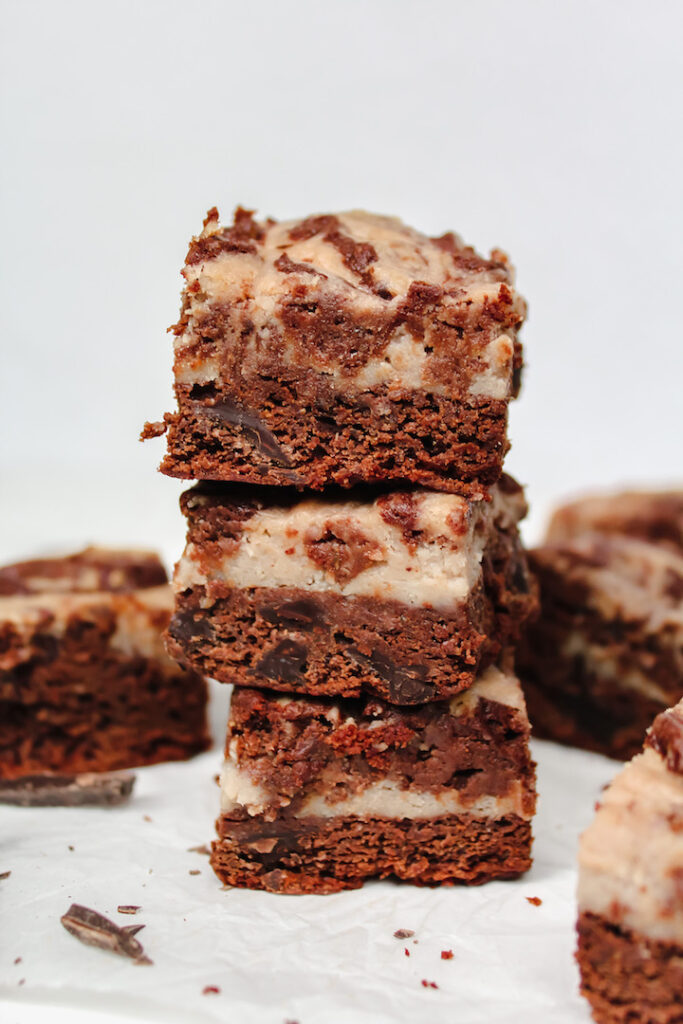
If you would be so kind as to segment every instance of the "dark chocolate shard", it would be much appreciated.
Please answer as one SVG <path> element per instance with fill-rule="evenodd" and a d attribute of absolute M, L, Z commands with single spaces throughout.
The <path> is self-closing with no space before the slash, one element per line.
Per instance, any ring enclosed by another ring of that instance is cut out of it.
<path fill-rule="evenodd" d="M 73 904 L 61 918 L 61 923 L 68 932 L 82 943 L 104 949 L 133 960 L 136 964 L 149 965 L 153 962 L 145 955 L 142 945 L 134 936 L 141 931 L 144 925 L 119 926 L 96 911 L 78 904 Z"/>
<path fill-rule="evenodd" d="M 28 775 L 13 779 L 0 780 L 0 803 L 26 807 L 71 807 L 86 806 L 109 807 L 124 804 L 131 796 L 135 781 L 135 774 L 128 772 L 89 772 L 72 775 L 49 773 Z"/>
<path fill-rule="evenodd" d="M 293 682 L 301 678 L 304 673 L 308 651 L 304 645 L 292 640 L 287 639 L 280 642 L 259 661 L 255 667 L 255 671 L 270 678 L 274 678 L 287 682 Z"/>
<path fill-rule="evenodd" d="M 117 910 L 118 913 L 129 915 L 134 915 L 141 909 L 139 905 L 118 905 Z"/>
<path fill-rule="evenodd" d="M 11 870 L 10 870 L 0 873 L 0 881 L 5 880 L 11 876 Z"/>
<path fill-rule="evenodd" d="M 422 665 L 398 665 L 380 651 L 374 648 L 370 656 L 364 655 L 354 647 L 349 647 L 346 652 L 354 661 L 374 671 L 387 685 L 387 699 L 392 703 L 409 705 L 423 703 L 434 699 L 435 686 L 424 681 L 427 673 L 426 667 Z"/>
<path fill-rule="evenodd" d="M 307 630 L 317 626 L 323 626 L 326 622 L 324 611 L 320 603 L 313 598 L 305 598 L 300 600 L 284 601 L 277 605 L 265 606 L 259 609 L 264 619 L 273 625 L 292 629 Z"/>
<path fill-rule="evenodd" d="M 396 930 L 393 934 L 395 938 L 400 939 L 404 939 L 412 937 L 416 933 L 411 929 L 401 928 Z"/>
<path fill-rule="evenodd" d="M 282 448 L 274 435 L 265 424 L 254 412 L 241 406 L 237 401 L 225 398 L 211 405 L 196 402 L 196 412 L 211 418 L 237 426 L 252 436 L 265 455 L 278 464 L 286 468 L 292 468 L 293 462 Z"/>

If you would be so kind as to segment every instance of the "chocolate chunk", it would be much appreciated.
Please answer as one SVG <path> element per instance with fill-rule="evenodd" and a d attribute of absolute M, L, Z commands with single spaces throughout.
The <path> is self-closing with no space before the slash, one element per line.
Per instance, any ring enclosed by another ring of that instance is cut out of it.
<path fill-rule="evenodd" d="M 307 630 L 317 626 L 326 625 L 326 619 L 322 605 L 313 598 L 291 601 L 285 601 L 278 605 L 262 606 L 259 611 L 263 618 L 273 625 L 292 629 Z"/>
<path fill-rule="evenodd" d="M 133 937 L 143 929 L 144 925 L 119 926 L 94 910 L 77 904 L 73 904 L 61 918 L 61 923 L 68 932 L 84 944 L 95 946 L 129 958 L 141 965 L 149 965 L 153 962 L 145 955 L 141 943 Z"/>
<path fill-rule="evenodd" d="M 304 545 L 308 558 L 315 564 L 331 575 L 339 584 L 348 582 L 372 565 L 384 561 L 386 554 L 384 547 L 371 537 L 366 536 L 360 528 L 349 518 L 345 519 L 327 520 L 322 526 L 312 527 L 307 530 L 304 537 Z"/>
<path fill-rule="evenodd" d="M 214 640 L 214 632 L 210 623 L 206 617 L 195 618 L 195 610 L 185 609 L 177 612 L 171 618 L 168 629 L 169 635 L 182 644 L 191 644 L 198 640 Z M 197 613 L 201 616 L 201 612 Z"/>
<path fill-rule="evenodd" d="M 55 806 L 73 807 L 82 806 L 95 806 L 104 807 L 120 805 L 128 800 L 134 787 L 135 775 L 128 772 L 103 772 L 71 775 L 45 773 L 25 776 L 10 780 L 0 780 L 0 803 L 26 807 Z"/>
<path fill-rule="evenodd" d="M 274 435 L 255 413 L 243 407 L 234 400 L 225 398 L 212 405 L 206 405 L 196 402 L 195 411 L 210 418 L 235 425 L 251 435 L 265 455 L 281 466 L 288 468 L 294 464 L 282 448 Z"/>
<path fill-rule="evenodd" d="M 305 646 L 295 641 L 286 639 L 277 644 L 275 648 L 267 653 L 256 665 L 257 672 L 269 677 L 279 679 L 285 682 L 292 682 L 300 678 L 304 671 L 308 652 Z"/>
<path fill-rule="evenodd" d="M 392 703 L 403 704 L 417 704 L 426 702 L 433 699 L 435 690 L 433 684 L 424 682 L 427 671 L 426 667 L 422 665 L 399 666 L 379 650 L 374 649 L 369 657 L 364 655 L 354 647 L 349 647 L 346 652 L 355 661 L 371 669 L 388 684 L 388 698 Z"/>

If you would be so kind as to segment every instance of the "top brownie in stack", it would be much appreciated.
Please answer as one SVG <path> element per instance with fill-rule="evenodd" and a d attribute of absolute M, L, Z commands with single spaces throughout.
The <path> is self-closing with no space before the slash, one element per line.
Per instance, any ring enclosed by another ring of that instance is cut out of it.
<path fill-rule="evenodd" d="M 512 269 L 498 250 L 485 260 L 451 233 L 432 239 L 409 228 L 396 219 L 356 212 L 285 222 L 256 222 L 249 211 L 238 209 L 232 226 L 221 227 L 215 208 L 208 213 L 202 234 L 191 242 L 184 271 L 186 283 L 180 320 L 176 326 L 175 385 L 178 409 L 161 423 L 147 425 L 143 437 L 168 431 L 168 449 L 161 470 L 171 476 L 312 488 L 395 481 L 455 493 L 480 493 L 499 478 L 506 451 L 507 404 L 518 388 L 522 352 L 516 336 L 525 314 L 524 300 L 514 291 Z"/>

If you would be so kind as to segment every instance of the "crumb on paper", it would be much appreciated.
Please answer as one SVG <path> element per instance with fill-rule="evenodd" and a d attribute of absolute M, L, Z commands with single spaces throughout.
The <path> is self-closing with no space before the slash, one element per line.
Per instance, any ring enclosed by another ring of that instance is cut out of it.
<path fill-rule="evenodd" d="M 527 902 L 535 906 L 539 906 L 542 905 L 542 899 L 538 897 L 526 897 Z"/>
<path fill-rule="evenodd" d="M 138 905 L 118 905 L 117 910 L 118 913 L 132 915 L 130 914 L 135 914 L 142 908 Z"/>
<path fill-rule="evenodd" d="M 441 950 L 441 960 L 449 960 L 453 959 L 454 955 L 452 950 Z"/>
<path fill-rule="evenodd" d="M 410 957 L 410 952 L 407 947 L 405 948 L 404 949 L 404 954 L 406 957 Z"/>
<path fill-rule="evenodd" d="M 395 938 L 400 939 L 404 939 L 412 937 L 415 933 L 414 930 L 403 928 L 398 928 L 393 934 Z"/>
<path fill-rule="evenodd" d="M 187 852 L 192 852 L 204 855 L 209 856 L 211 852 L 210 847 L 206 844 L 199 845 L 188 848 Z"/>
<path fill-rule="evenodd" d="M 427 988 L 438 989 L 438 985 L 434 981 L 430 981 L 423 978 L 421 982 L 422 987 Z"/>
<path fill-rule="evenodd" d="M 17 956 L 14 960 L 14 964 L 16 965 L 22 962 L 22 958 L 21 956 Z"/>
<path fill-rule="evenodd" d="M 25 978 L 21 978 L 18 982 L 18 986 L 21 986 L 25 984 Z"/>
<path fill-rule="evenodd" d="M 202 990 L 202 995 L 215 994 L 220 994 L 221 990 L 220 987 L 213 985 L 206 985 Z"/>
<path fill-rule="evenodd" d="M 0 873 L 0 880 L 4 880 L 10 877 L 11 875 L 11 870 L 9 870 L 4 872 Z"/>
<path fill-rule="evenodd" d="M 152 822 L 153 819 L 150 816 L 146 814 L 144 815 L 143 816 L 143 820 L 146 822 Z"/>
<path fill-rule="evenodd" d="M 69 844 L 68 846 L 68 850 L 71 852 L 74 852 L 75 848 L 73 845 Z"/>
<path fill-rule="evenodd" d="M 192 876 L 200 875 L 201 871 L 198 869 L 192 869 L 190 870 L 189 870 L 188 874 Z"/>

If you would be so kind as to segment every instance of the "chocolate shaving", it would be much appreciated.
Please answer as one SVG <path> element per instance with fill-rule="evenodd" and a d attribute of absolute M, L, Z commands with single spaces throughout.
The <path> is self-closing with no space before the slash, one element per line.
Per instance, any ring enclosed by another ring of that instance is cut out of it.
<path fill-rule="evenodd" d="M 211 853 L 210 847 L 206 844 L 202 844 L 200 845 L 188 848 L 188 852 L 193 852 L 204 855 L 209 856 Z"/>
<path fill-rule="evenodd" d="M 61 918 L 61 923 L 68 932 L 82 943 L 104 949 L 129 958 L 139 965 L 151 965 L 152 961 L 145 955 L 142 945 L 133 937 L 143 929 L 144 925 L 119 926 L 94 910 L 77 904 L 73 904 Z"/>
<path fill-rule="evenodd" d="M 404 939 L 412 937 L 415 933 L 414 930 L 404 928 L 400 928 L 393 933 L 394 937 L 398 939 Z"/>
<path fill-rule="evenodd" d="M 127 801 L 133 790 L 136 775 L 126 772 L 103 772 L 68 775 L 47 773 L 24 776 L 16 779 L 0 781 L 0 803 L 28 807 L 66 807 L 89 806 L 107 807 L 119 805 Z"/>
<path fill-rule="evenodd" d="M 137 913 L 141 909 L 139 905 L 119 905 L 117 908 L 117 912 L 123 914 L 127 914 L 132 915 Z"/>
<path fill-rule="evenodd" d="M 11 870 L 9 870 L 4 872 L 0 873 L 0 880 L 4 880 L 10 877 L 11 875 Z"/>

